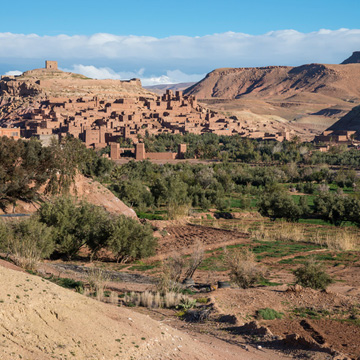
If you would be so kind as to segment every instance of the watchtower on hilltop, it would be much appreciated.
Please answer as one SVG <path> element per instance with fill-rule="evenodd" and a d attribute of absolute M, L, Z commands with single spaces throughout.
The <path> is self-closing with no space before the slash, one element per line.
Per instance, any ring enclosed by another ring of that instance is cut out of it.
<path fill-rule="evenodd" d="M 45 69 L 52 70 L 58 70 L 58 66 L 57 61 L 45 61 Z"/>

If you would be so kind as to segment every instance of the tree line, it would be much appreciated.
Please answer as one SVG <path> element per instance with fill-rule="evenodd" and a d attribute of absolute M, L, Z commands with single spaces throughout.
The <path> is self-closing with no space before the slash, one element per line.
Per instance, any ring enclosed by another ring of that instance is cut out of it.
<path fill-rule="evenodd" d="M 187 143 L 187 151 L 184 157 L 189 159 L 194 158 L 213 160 L 218 160 L 233 161 L 245 163 L 274 163 L 278 164 L 295 163 L 311 165 L 324 164 L 343 166 L 347 166 L 360 167 L 360 155 L 358 150 L 354 149 L 349 149 L 344 145 L 333 145 L 328 152 L 324 152 L 316 151 L 316 146 L 312 143 L 303 143 L 295 136 L 293 140 L 280 143 L 276 141 L 267 141 L 245 138 L 237 134 L 230 136 L 205 133 L 200 135 L 188 133 L 183 135 L 163 133 L 156 135 L 148 135 L 139 138 L 145 143 L 146 152 L 163 152 L 167 151 L 176 152 L 180 143 Z M 130 142 L 122 141 L 123 147 L 128 147 Z"/>

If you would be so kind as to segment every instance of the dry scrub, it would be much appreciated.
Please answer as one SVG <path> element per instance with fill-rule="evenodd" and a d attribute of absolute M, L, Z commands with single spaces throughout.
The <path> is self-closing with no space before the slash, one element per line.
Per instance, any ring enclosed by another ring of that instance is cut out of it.
<path fill-rule="evenodd" d="M 90 289 L 90 293 L 96 294 L 96 298 L 100 301 L 103 300 L 104 296 L 104 291 L 108 282 L 109 282 L 110 278 L 106 271 L 102 269 L 98 268 L 91 268 L 88 274 L 88 280 Z"/>
<path fill-rule="evenodd" d="M 182 303 L 190 301 L 186 295 L 176 292 L 170 291 L 165 293 L 145 291 L 146 292 L 138 293 L 132 292 L 125 295 L 124 300 L 125 304 L 129 306 L 141 306 L 149 308 L 174 308 Z"/>
<path fill-rule="evenodd" d="M 230 277 L 232 281 L 242 288 L 246 289 L 258 282 L 263 275 L 263 271 L 258 264 L 255 259 L 255 254 L 248 249 L 236 249 L 232 252 L 228 252 L 225 248 L 225 263 L 230 271 Z"/>
<path fill-rule="evenodd" d="M 181 288 L 180 281 L 186 279 L 191 279 L 198 268 L 201 264 L 204 258 L 204 252 L 202 243 L 200 241 L 196 241 L 193 247 L 193 250 L 188 260 L 184 259 L 180 253 L 175 253 L 170 257 L 165 260 L 162 265 L 162 269 L 161 276 L 158 282 L 157 288 L 159 292 L 165 293 L 168 291 L 174 292 L 178 292 Z"/>
<path fill-rule="evenodd" d="M 188 204 L 184 204 L 180 205 L 175 203 L 169 203 L 167 206 L 167 215 L 169 220 L 176 220 L 189 216 L 190 210 L 191 210 L 191 206 Z"/>

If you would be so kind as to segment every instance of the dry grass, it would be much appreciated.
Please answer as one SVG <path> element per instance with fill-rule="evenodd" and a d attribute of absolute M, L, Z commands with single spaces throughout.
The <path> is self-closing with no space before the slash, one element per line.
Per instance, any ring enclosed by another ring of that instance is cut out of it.
<path fill-rule="evenodd" d="M 110 278 L 108 274 L 103 269 L 94 267 L 89 270 L 88 275 L 88 283 L 89 281 L 90 291 L 97 293 L 96 294 L 96 298 L 101 302 L 104 298 L 104 291 L 108 282 L 109 282 Z"/>
<path fill-rule="evenodd" d="M 329 248 L 330 250 L 343 251 L 350 251 L 359 249 L 359 244 L 358 235 L 350 230 L 340 229 L 342 230 L 337 230 L 332 232 L 322 233 L 318 231 L 311 237 L 312 241 L 322 246 Z"/>
<path fill-rule="evenodd" d="M 266 241 L 270 241 L 271 239 L 271 235 L 268 229 L 266 229 L 264 223 L 261 223 L 259 227 L 252 231 L 251 232 L 251 237 L 250 235 L 251 240 L 257 240 Z"/>
<path fill-rule="evenodd" d="M 189 204 L 184 204 L 180 205 L 172 203 L 169 203 L 167 207 L 167 215 L 169 220 L 178 220 L 185 217 L 188 217 L 190 213 L 191 209 L 191 205 Z"/>
<path fill-rule="evenodd" d="M 286 222 L 275 223 L 270 227 L 266 227 L 264 223 L 261 223 L 259 227 L 251 232 L 251 239 L 254 239 L 264 241 L 294 241 L 296 242 L 305 241 L 305 226 L 301 224 L 290 223 Z"/>
<path fill-rule="evenodd" d="M 181 303 L 189 299 L 186 295 L 170 291 L 165 293 L 145 291 L 141 293 L 132 292 L 125 295 L 124 299 L 125 305 L 140 306 L 150 308 L 173 308 L 177 306 Z"/>
<path fill-rule="evenodd" d="M 281 222 L 280 225 L 273 230 L 273 234 L 274 240 L 287 241 L 292 241 L 299 242 L 304 241 L 305 237 L 305 231 L 304 225 L 284 222 Z"/>
<path fill-rule="evenodd" d="M 41 258 L 36 251 L 32 251 L 35 249 L 31 248 L 32 247 L 26 248 L 21 246 L 17 247 L 14 243 L 13 255 L 12 257 L 15 264 L 24 269 L 30 270 L 34 270 L 36 269 L 36 265 L 40 262 Z"/>
<path fill-rule="evenodd" d="M 329 248 L 330 250 L 345 251 L 357 250 L 360 246 L 359 236 L 357 232 L 350 228 L 341 229 L 321 228 L 312 229 L 303 224 L 282 222 L 272 224 L 272 227 L 266 227 L 264 223 L 263 223 L 255 230 L 251 232 L 251 239 L 254 239 L 264 241 L 283 241 L 308 242 Z"/>

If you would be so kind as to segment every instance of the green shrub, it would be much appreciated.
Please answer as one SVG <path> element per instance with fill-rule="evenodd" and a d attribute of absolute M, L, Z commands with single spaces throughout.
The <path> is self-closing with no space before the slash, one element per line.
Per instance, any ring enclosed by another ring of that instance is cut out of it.
<path fill-rule="evenodd" d="M 118 216 L 111 216 L 102 208 L 83 201 L 78 204 L 72 197 L 59 197 L 53 202 L 43 204 L 39 210 L 40 220 L 48 226 L 52 226 L 54 230 L 57 255 L 63 256 L 69 259 L 77 255 L 81 247 L 85 245 L 90 249 L 92 259 L 102 248 L 107 248 L 111 250 L 118 261 L 125 261 L 131 259 L 137 259 L 148 256 L 153 255 L 155 250 L 156 242 L 152 234 L 152 228 L 148 225 L 142 225 L 136 220 L 122 215 Z"/>
<path fill-rule="evenodd" d="M 257 316 L 262 319 L 266 320 L 283 319 L 281 318 L 285 315 L 281 312 L 277 312 L 276 310 L 269 308 L 265 308 L 257 311 Z"/>
<path fill-rule="evenodd" d="M 56 279 L 49 279 L 49 280 L 54 282 L 58 285 L 65 288 L 69 289 L 73 289 L 80 293 L 83 293 L 84 291 L 84 283 L 81 281 L 77 281 L 70 278 L 58 278 Z"/>
<path fill-rule="evenodd" d="M 182 300 L 181 298 L 180 304 L 177 305 L 176 308 L 177 309 L 187 310 L 192 308 L 196 306 L 196 299 L 187 298 L 183 298 Z"/>
<path fill-rule="evenodd" d="M 7 228 L 6 234 L 2 231 L 3 234 L 0 240 L 0 247 L 5 249 L 8 253 L 13 255 L 16 264 L 26 269 L 33 270 L 38 262 L 42 259 L 49 257 L 52 253 L 54 249 L 54 240 L 52 228 L 50 228 L 40 222 L 36 216 L 32 216 L 26 220 L 14 223 Z"/>
<path fill-rule="evenodd" d="M 125 262 L 131 259 L 137 259 L 153 255 L 155 253 L 156 241 L 152 234 L 152 228 L 148 225 L 143 225 L 134 219 L 126 217 L 121 215 L 115 218 L 109 223 L 108 230 L 108 236 L 107 245 L 116 258 L 117 262 Z"/>
<path fill-rule="evenodd" d="M 303 264 L 304 265 L 293 271 L 296 278 L 296 283 L 304 287 L 309 287 L 315 289 L 326 289 L 328 285 L 332 283 L 333 279 L 324 271 L 323 267 L 320 263 L 316 263 L 314 259 L 310 257 L 310 259 Z"/>
<path fill-rule="evenodd" d="M 289 221 L 298 221 L 302 214 L 302 208 L 296 204 L 290 195 L 284 192 L 280 191 L 270 191 L 264 194 L 259 203 L 259 211 L 262 216 L 270 217 L 272 219 L 283 218 Z"/>
<path fill-rule="evenodd" d="M 76 200 L 70 197 L 59 197 L 52 202 L 49 202 L 42 205 L 39 210 L 40 221 L 49 226 L 53 226 L 55 233 L 56 250 L 60 256 L 64 256 L 70 259 L 75 256 L 83 245 L 87 245 L 90 249 L 93 257 L 105 245 L 107 238 L 106 229 L 108 222 L 108 215 L 102 208 L 83 202 L 76 204 Z"/>

